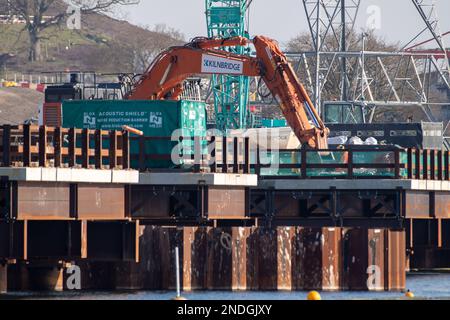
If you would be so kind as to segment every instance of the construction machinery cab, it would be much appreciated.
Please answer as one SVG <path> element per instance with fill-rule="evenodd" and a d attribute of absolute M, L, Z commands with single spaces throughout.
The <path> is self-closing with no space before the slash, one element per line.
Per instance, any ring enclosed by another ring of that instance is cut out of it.
<path fill-rule="evenodd" d="M 59 103 L 65 100 L 82 100 L 82 92 L 81 88 L 76 87 L 70 83 L 66 85 L 54 86 L 49 86 L 45 91 L 45 103 Z"/>
<path fill-rule="evenodd" d="M 39 124 L 50 126 L 62 126 L 62 105 L 64 101 L 83 100 L 89 99 L 90 100 L 120 100 L 123 96 L 124 85 L 122 81 L 127 75 L 107 74 L 97 74 L 93 72 L 78 72 L 63 71 L 55 74 L 52 78 L 52 85 L 47 85 L 45 89 L 45 101 L 39 110 Z M 117 76 L 119 81 L 111 81 Z"/>
<path fill-rule="evenodd" d="M 362 124 L 366 123 L 366 105 L 362 102 L 335 101 L 330 102 L 324 102 L 322 109 L 322 117 L 326 124 Z"/>
<path fill-rule="evenodd" d="M 79 85 L 79 73 L 69 73 L 69 82 L 57 85 L 48 86 L 45 90 L 45 98 L 44 103 L 42 107 L 39 111 L 40 124 L 57 127 L 62 125 L 61 120 L 62 116 L 61 106 L 62 108 L 62 102 L 66 100 L 83 100 L 83 93 L 82 89 Z"/>
<path fill-rule="evenodd" d="M 82 92 L 81 87 L 77 84 L 79 84 L 79 73 L 70 73 L 69 76 L 69 82 L 58 85 L 48 86 L 45 91 L 45 103 L 59 103 L 65 100 L 82 100 Z"/>

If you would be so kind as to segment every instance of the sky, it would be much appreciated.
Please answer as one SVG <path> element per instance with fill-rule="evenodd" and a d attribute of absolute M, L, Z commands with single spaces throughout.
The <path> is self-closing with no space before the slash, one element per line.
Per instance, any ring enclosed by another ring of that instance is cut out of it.
<path fill-rule="evenodd" d="M 205 0 L 141 0 L 140 5 L 125 8 L 124 16 L 130 22 L 135 24 L 152 26 L 158 24 L 165 24 L 180 31 L 185 35 L 187 40 L 196 36 L 206 35 Z M 360 31 L 365 28 L 367 21 L 375 21 L 377 26 L 376 33 L 381 36 L 389 42 L 405 44 L 422 30 L 425 26 L 411 0 L 362 0 L 356 26 L 356 30 Z M 269 36 L 284 44 L 300 33 L 308 31 L 307 19 L 303 7 L 302 0 L 253 0 L 250 13 L 250 34 Z M 436 0 L 442 32 L 450 31 L 450 20 L 447 16 L 450 12 L 450 0 Z M 446 36 L 446 42 L 450 45 L 450 36 Z M 432 37 L 428 34 L 421 39 L 427 39 Z"/>

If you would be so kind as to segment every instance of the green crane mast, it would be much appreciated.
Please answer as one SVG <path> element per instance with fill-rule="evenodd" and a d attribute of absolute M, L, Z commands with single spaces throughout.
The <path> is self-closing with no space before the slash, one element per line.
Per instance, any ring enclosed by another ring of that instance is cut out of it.
<path fill-rule="evenodd" d="M 216 126 L 219 130 L 236 129 L 244 129 L 252 126 L 251 114 L 248 107 L 249 101 L 249 77 L 240 76 L 216 75 L 212 77 L 212 92 L 214 99 L 214 106 Z M 206 0 L 206 12 L 208 32 L 208 37 L 221 37 L 225 38 L 229 37 L 238 36 L 249 37 L 248 30 L 248 10 L 252 0 Z M 226 49 L 231 52 L 239 54 L 250 54 L 249 49 L 244 47 L 235 47 Z"/>

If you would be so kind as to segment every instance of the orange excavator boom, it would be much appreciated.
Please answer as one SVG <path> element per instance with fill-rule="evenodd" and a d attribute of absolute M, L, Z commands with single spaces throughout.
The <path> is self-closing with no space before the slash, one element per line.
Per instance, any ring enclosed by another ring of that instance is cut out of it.
<path fill-rule="evenodd" d="M 185 46 L 173 47 L 163 52 L 156 58 L 131 91 L 125 98 L 132 100 L 178 100 L 183 90 L 183 82 L 188 78 L 197 74 L 217 74 L 240 75 L 255 77 L 261 77 L 279 104 L 283 114 L 301 143 L 315 149 L 324 149 L 328 148 L 327 139 L 329 133 L 307 93 L 284 54 L 274 40 L 261 36 L 257 36 L 251 41 L 242 37 L 236 37 L 225 39 L 196 38 Z M 252 42 L 256 50 L 256 57 L 234 54 L 216 48 L 231 46 L 245 46 Z"/>

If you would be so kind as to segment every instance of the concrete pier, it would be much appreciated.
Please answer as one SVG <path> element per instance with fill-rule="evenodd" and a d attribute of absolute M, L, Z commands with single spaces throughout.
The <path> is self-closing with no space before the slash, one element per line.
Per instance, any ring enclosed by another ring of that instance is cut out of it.
<path fill-rule="evenodd" d="M 1 264 L 0 262 L 0 294 L 4 294 L 7 293 L 8 287 L 8 281 L 7 268 L 8 268 L 7 264 Z"/>
<path fill-rule="evenodd" d="M 182 229 L 158 227 L 144 227 L 140 245 L 141 259 L 139 263 L 117 263 L 115 279 L 117 289 L 154 290 L 171 290 L 175 287 L 174 252 L 175 246 L 180 245 L 183 277 L 182 281 L 183 291 L 204 290 L 338 290 L 404 290 L 406 285 L 405 262 L 405 232 L 380 229 L 308 228 L 295 227 L 261 228 L 241 228 L 237 227 L 221 228 L 187 227 Z"/>
<path fill-rule="evenodd" d="M 450 265 L 450 219 L 436 218 L 422 218 L 420 219 L 409 219 L 407 225 L 408 254 L 409 270 L 422 270 L 447 269 Z M 447 209 L 447 216 L 450 212 Z"/>
<path fill-rule="evenodd" d="M 374 290 L 405 290 L 405 232 L 392 230 L 355 228 L 312 228 L 290 227 L 265 228 L 259 227 L 246 228 L 240 227 L 213 228 L 209 227 L 196 227 L 174 228 L 147 226 L 140 226 L 140 262 L 97 262 L 77 261 L 73 262 L 81 269 L 81 290 L 173 290 L 175 286 L 175 273 L 174 252 L 177 245 L 180 249 L 183 291 L 206 290 L 261 290 L 265 291 L 278 290 Z M 41 266 L 30 263 L 9 266 L 10 290 L 15 291 L 38 290 L 62 291 L 67 279 L 67 273 L 62 268 Z"/>
<path fill-rule="evenodd" d="M 37 267 L 31 266 L 28 268 L 29 278 L 28 276 L 29 284 L 29 290 L 36 291 L 64 291 L 63 272 L 63 268 L 56 266 L 49 266 Z"/>
<path fill-rule="evenodd" d="M 119 262 L 114 264 L 114 281 L 116 289 L 141 290 L 164 290 L 175 289 L 175 266 L 174 262 L 175 252 L 175 246 L 180 246 L 180 265 L 183 260 L 183 233 L 182 229 L 172 228 L 165 228 L 149 226 L 140 226 L 140 237 L 139 244 L 140 258 L 138 263 L 134 262 Z"/>
<path fill-rule="evenodd" d="M 18 264 L 9 265 L 7 274 L 8 278 L 8 291 L 56 291 L 56 292 L 64 290 L 64 269 L 56 263 L 47 263 L 49 264 L 35 263 L 28 264 L 22 263 L 16 263 Z"/>
<path fill-rule="evenodd" d="M 76 265 L 80 267 L 81 277 L 81 290 L 92 290 L 103 291 L 119 289 L 121 286 L 116 286 L 115 275 L 116 265 L 112 262 L 100 262 L 76 261 Z"/>

